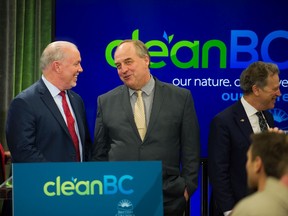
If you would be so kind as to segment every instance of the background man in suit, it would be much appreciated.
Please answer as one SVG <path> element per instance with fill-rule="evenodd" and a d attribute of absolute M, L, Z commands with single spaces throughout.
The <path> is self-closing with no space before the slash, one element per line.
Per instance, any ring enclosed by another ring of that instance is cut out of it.
<path fill-rule="evenodd" d="M 173 85 L 161 82 L 150 74 L 149 66 L 150 64 L 150 58 L 148 50 L 142 42 L 137 40 L 124 40 L 117 48 L 115 52 L 114 58 L 120 79 L 124 82 L 124 85 L 120 86 L 105 94 L 98 97 L 98 107 L 95 131 L 95 136 L 93 156 L 93 160 L 102 161 L 123 161 L 162 160 L 163 175 L 164 213 L 172 216 L 183 215 L 186 203 L 190 195 L 197 189 L 200 145 L 198 122 L 191 94 L 189 90 L 173 86 Z M 137 98 L 136 90 L 142 90 L 145 110 L 145 118 L 144 133 L 138 131 L 134 118 L 134 114 L 135 110 L 134 105 Z"/>
<path fill-rule="evenodd" d="M 12 158 L 13 162 L 45 162 L 80 161 L 88 160 L 87 150 L 91 143 L 86 119 L 86 115 L 83 102 L 79 95 L 69 89 L 76 85 L 78 75 L 82 72 L 80 53 L 75 45 L 69 42 L 63 41 L 57 41 L 50 44 L 45 48 L 40 59 L 40 65 L 42 72 L 42 78 L 38 81 L 15 97 L 10 105 L 7 118 L 6 131 L 7 142 Z M 78 141 L 78 146 L 75 147 L 66 124 L 66 117 L 62 105 L 62 97 L 58 94 L 62 91 L 66 91 L 65 96 L 74 120 L 74 127 Z M 76 148 L 81 152 L 77 161 Z"/>
<path fill-rule="evenodd" d="M 240 85 L 243 92 L 243 97 L 237 102 L 215 116 L 211 123 L 208 144 L 208 164 L 209 176 L 212 187 L 212 201 L 210 207 L 210 215 L 228 215 L 236 203 L 242 198 L 247 195 L 247 186 L 245 166 L 247 158 L 246 153 L 249 147 L 251 134 L 260 132 L 260 122 L 256 113 L 261 110 L 261 116 L 265 118 L 264 126 L 274 127 L 273 115 L 266 110 L 274 108 L 277 97 L 281 95 L 279 87 L 279 70 L 276 64 L 259 62 L 251 63 L 242 73 L 240 77 Z"/>
<path fill-rule="evenodd" d="M 255 215 L 263 216 L 267 215 L 288 216 L 288 137 L 284 133 L 278 132 L 264 132 L 257 134 L 252 134 L 252 143 L 247 153 L 247 158 L 246 168 L 248 179 L 248 186 L 258 190 L 257 192 L 241 200 L 232 211 L 232 216 L 243 216 Z"/>

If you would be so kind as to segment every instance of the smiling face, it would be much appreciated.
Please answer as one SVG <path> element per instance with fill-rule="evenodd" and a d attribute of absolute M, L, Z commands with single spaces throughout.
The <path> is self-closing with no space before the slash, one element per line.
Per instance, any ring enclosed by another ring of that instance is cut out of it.
<path fill-rule="evenodd" d="M 74 47 L 70 46 L 72 47 L 67 47 L 63 49 L 64 54 L 64 58 L 60 60 L 57 61 L 58 74 L 61 86 L 61 89 L 66 90 L 76 86 L 77 84 L 77 78 L 79 74 L 79 73 L 83 72 L 83 70 L 81 66 L 81 59 L 79 51 Z"/>
<path fill-rule="evenodd" d="M 275 105 L 276 100 L 281 94 L 279 87 L 280 87 L 280 83 L 278 74 L 276 74 L 268 76 L 267 80 L 267 84 L 266 86 L 261 88 L 256 86 L 252 87 L 254 88 L 254 92 L 257 96 L 257 100 L 258 102 L 257 104 L 258 110 L 264 110 L 273 109 Z"/>
<path fill-rule="evenodd" d="M 148 82 L 150 78 L 150 74 L 149 67 L 150 60 L 148 55 L 146 55 L 142 57 L 138 54 L 135 46 L 133 42 L 125 42 L 118 47 L 115 52 L 114 58 L 115 64 L 117 68 L 118 74 L 120 78 L 126 86 L 132 89 L 137 90 L 141 89 Z"/>
<path fill-rule="evenodd" d="M 273 63 L 258 61 L 252 63 L 241 73 L 240 78 L 240 86 L 243 91 L 245 100 L 257 110 L 259 111 L 272 109 L 274 108 L 277 97 L 281 96 L 280 87 L 279 73 L 280 73 L 279 69 L 277 65 Z"/>

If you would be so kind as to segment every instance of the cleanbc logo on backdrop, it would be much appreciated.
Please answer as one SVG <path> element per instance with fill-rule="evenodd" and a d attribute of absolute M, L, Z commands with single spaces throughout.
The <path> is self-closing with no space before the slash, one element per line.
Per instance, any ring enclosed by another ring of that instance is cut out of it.
<path fill-rule="evenodd" d="M 223 41 L 215 39 L 204 42 L 198 40 L 190 41 L 185 40 L 179 41 L 173 41 L 174 34 L 169 36 L 164 31 L 163 38 L 166 41 L 156 40 L 151 40 L 145 43 L 148 49 L 156 46 L 158 51 L 149 51 L 151 57 L 164 57 L 168 59 L 155 62 L 151 62 L 151 68 L 162 68 L 166 66 L 166 62 L 170 61 L 177 67 L 182 69 L 193 68 L 209 68 L 209 50 L 217 48 L 219 51 L 219 67 L 223 69 L 227 68 L 227 58 L 230 58 L 230 68 L 244 68 L 249 64 L 255 61 L 258 61 L 260 56 L 262 57 L 263 61 L 272 62 L 276 63 L 280 69 L 288 69 L 288 60 L 281 62 L 276 62 L 269 54 L 269 48 L 272 42 L 279 39 L 283 39 L 288 40 L 288 31 L 282 30 L 273 31 L 266 36 L 263 41 L 259 41 L 257 34 L 253 31 L 249 30 L 231 30 L 230 39 L 230 56 L 227 55 L 227 46 Z M 107 46 L 105 52 L 106 61 L 110 66 L 115 67 L 113 56 L 113 49 L 123 40 L 113 40 Z M 180 60 L 178 56 L 180 55 L 183 48 L 187 48 L 191 50 L 191 58 L 185 62 Z M 240 54 L 247 54 L 252 57 L 246 61 L 241 61 L 236 58 Z M 139 35 L 140 33 L 138 28 L 132 32 L 132 39 L 136 40 L 140 39 Z M 251 42 L 248 44 L 240 44 L 241 38 Z M 260 53 L 255 49 L 260 46 Z M 201 54 L 201 63 L 200 60 L 200 52 Z"/>
<path fill-rule="evenodd" d="M 90 181 L 86 180 L 82 180 L 78 181 L 78 179 L 72 177 L 71 181 L 63 181 L 60 175 L 56 177 L 55 181 L 47 181 L 43 186 L 43 191 L 45 195 L 50 197 L 57 196 L 68 196 L 77 195 L 81 196 L 102 195 L 112 195 L 117 193 L 121 193 L 127 195 L 134 193 L 134 189 L 125 188 L 124 185 L 128 186 L 127 181 L 132 181 L 134 176 L 128 175 L 124 175 L 118 178 L 114 175 L 104 175 L 102 181 L 97 179 Z"/>

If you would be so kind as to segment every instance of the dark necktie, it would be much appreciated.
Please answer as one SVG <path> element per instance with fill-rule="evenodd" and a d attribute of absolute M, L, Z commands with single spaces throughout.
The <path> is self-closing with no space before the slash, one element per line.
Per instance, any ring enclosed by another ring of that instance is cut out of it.
<path fill-rule="evenodd" d="M 66 117 L 67 125 L 69 132 L 73 141 L 76 152 L 76 160 L 79 161 L 80 161 L 80 157 L 79 142 L 78 137 L 75 130 L 75 121 L 70 111 L 66 98 L 65 91 L 62 91 L 59 93 L 62 97 L 62 104 L 64 112 Z"/>
<path fill-rule="evenodd" d="M 263 116 L 262 112 L 257 112 L 256 115 L 258 116 L 260 129 L 261 131 L 265 131 L 269 129 L 268 128 L 266 122 L 266 121 Z"/>

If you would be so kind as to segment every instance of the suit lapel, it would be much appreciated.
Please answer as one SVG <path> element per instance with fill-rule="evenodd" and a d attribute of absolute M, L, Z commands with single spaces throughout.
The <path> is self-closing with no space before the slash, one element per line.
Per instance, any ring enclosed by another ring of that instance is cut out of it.
<path fill-rule="evenodd" d="M 163 102 L 165 98 L 164 87 L 163 83 L 162 83 L 158 80 L 155 77 L 155 90 L 153 102 L 151 112 L 149 124 L 147 129 L 147 133 L 146 136 L 150 136 L 149 135 L 152 130 L 153 126 L 154 126 L 162 106 Z"/>
<path fill-rule="evenodd" d="M 253 130 L 247 115 L 241 102 L 242 101 L 238 101 L 238 102 L 235 107 L 234 112 L 234 119 L 236 123 L 240 130 L 246 138 L 249 143 L 250 143 L 250 134 L 254 133 L 253 132 Z"/>
<path fill-rule="evenodd" d="M 139 138 L 140 139 L 141 139 L 139 134 L 138 131 L 136 124 L 135 124 L 133 111 L 131 105 L 129 93 L 128 87 L 124 85 L 123 86 L 121 89 L 121 95 L 122 107 L 123 109 L 125 114 L 126 114 L 129 121 L 132 127 L 135 132 L 135 134 L 138 134 Z"/>
<path fill-rule="evenodd" d="M 85 141 L 81 138 L 83 137 L 84 138 L 85 131 L 84 130 L 85 127 L 84 127 L 80 112 L 79 107 L 76 105 L 78 105 L 76 99 L 73 95 L 73 93 L 72 95 L 69 89 L 67 92 L 67 93 L 71 105 L 77 122 L 79 134 L 80 135 L 82 146 Z"/>
<path fill-rule="evenodd" d="M 158 115 L 161 109 L 161 107 L 165 98 L 164 89 L 164 84 L 159 81 L 155 78 L 155 90 L 153 102 L 152 107 L 149 124 L 147 130 L 146 136 L 145 137 L 149 136 L 150 132 L 151 132 L 154 125 L 157 120 Z M 138 132 L 136 124 L 135 124 L 133 111 L 131 106 L 129 92 L 127 86 L 123 85 L 121 94 L 122 102 L 122 107 L 124 111 L 124 112 L 127 116 L 132 127 L 135 132 L 136 135 L 137 133 L 139 138 L 141 141 L 141 138 Z M 146 137 L 144 140 L 145 141 Z"/>
<path fill-rule="evenodd" d="M 274 119 L 272 114 L 270 113 L 268 112 L 270 111 L 263 111 L 263 113 L 268 124 L 270 128 L 273 128 L 274 126 Z"/>
<path fill-rule="evenodd" d="M 47 107 L 55 118 L 59 123 L 64 130 L 66 131 L 67 135 L 71 136 L 70 135 L 68 129 L 61 113 L 49 91 L 42 80 L 43 79 L 40 79 L 39 84 L 39 90 L 40 96 L 42 100 Z"/>

